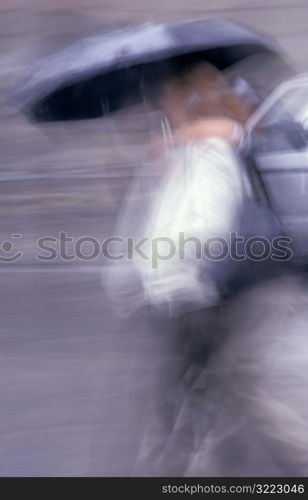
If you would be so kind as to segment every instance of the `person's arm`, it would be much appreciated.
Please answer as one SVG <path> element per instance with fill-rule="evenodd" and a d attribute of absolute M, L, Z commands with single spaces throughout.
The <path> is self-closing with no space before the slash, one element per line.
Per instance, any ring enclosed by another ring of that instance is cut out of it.
<path fill-rule="evenodd" d="M 190 141 L 210 139 L 214 137 L 219 138 L 228 142 L 235 147 L 239 147 L 242 143 L 244 139 L 244 131 L 242 126 L 238 121 L 223 117 L 210 117 L 208 118 L 201 118 L 182 126 L 176 130 L 174 135 L 175 143 L 181 144 L 185 144 Z"/>
<path fill-rule="evenodd" d="M 204 246 L 210 238 L 225 238 L 227 243 L 230 238 L 230 232 L 235 229 L 236 220 L 241 202 L 242 192 L 240 167 L 230 143 L 219 138 L 193 142 L 173 150 L 171 166 L 162 190 L 153 206 L 147 225 L 146 233 L 148 237 L 147 250 L 150 259 L 138 261 L 137 266 L 141 276 L 147 302 L 172 315 L 202 307 L 212 306 L 219 301 L 219 295 L 215 275 L 213 263 L 204 256 Z M 204 275 L 202 279 L 200 273 L 201 267 Z M 183 243 L 191 238 L 190 242 Z"/>

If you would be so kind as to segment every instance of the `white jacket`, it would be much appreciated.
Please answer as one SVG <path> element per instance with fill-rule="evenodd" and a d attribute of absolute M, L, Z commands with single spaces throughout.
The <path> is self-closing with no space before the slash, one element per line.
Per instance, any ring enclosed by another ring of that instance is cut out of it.
<path fill-rule="evenodd" d="M 143 195 L 135 185 L 130 194 L 129 206 L 120 216 L 117 234 L 126 232 L 126 238 L 134 236 L 136 242 L 142 238 L 148 239 L 140 246 L 147 259 L 135 253 L 132 258 L 120 260 L 110 267 L 108 272 L 107 289 L 112 302 L 120 313 L 127 314 L 145 304 L 150 304 L 170 315 L 176 315 L 185 311 L 215 305 L 219 300 L 219 292 L 211 259 L 205 257 L 203 253 L 204 244 L 211 238 L 223 238 L 228 245 L 230 238 L 230 233 L 236 229 L 244 193 L 243 178 L 240 165 L 232 148 L 228 142 L 218 138 L 190 143 L 182 147 L 171 148 L 159 161 L 165 162 L 166 170 L 158 190 L 151 201 L 137 207 L 134 214 L 130 204 Z M 184 239 L 195 238 L 195 240 L 180 246 Z M 212 252 L 216 255 L 222 251 L 213 248 Z M 201 246 L 202 255 L 195 251 Z"/>

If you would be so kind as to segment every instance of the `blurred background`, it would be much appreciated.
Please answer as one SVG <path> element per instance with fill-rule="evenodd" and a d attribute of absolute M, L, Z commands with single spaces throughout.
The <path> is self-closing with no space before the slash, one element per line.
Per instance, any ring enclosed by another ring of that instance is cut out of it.
<path fill-rule="evenodd" d="M 147 414 L 146 395 L 157 392 L 158 374 L 162 367 L 170 367 L 164 373 L 172 380 L 176 358 L 168 324 L 164 323 L 158 328 L 149 323 L 145 313 L 141 312 L 124 321 L 117 319 L 112 313 L 102 285 L 101 262 L 56 261 L 45 263 L 35 262 L 36 242 L 41 235 L 55 236 L 63 230 L 70 236 L 94 236 L 102 239 L 112 234 L 114 225 L 124 194 L 144 152 L 143 147 L 158 121 L 154 112 L 145 126 L 134 114 L 137 110 L 98 120 L 42 124 L 32 123 L 24 116 L 2 107 L 0 111 L 0 202 L 1 208 L 0 231 L 1 242 L 13 242 L 15 251 L 22 249 L 24 257 L 13 263 L 0 263 L 0 293 L 1 315 L 0 342 L 0 476 L 55 475 L 68 476 L 97 476 L 134 475 L 134 463 L 142 437 L 142 427 Z M 308 40 L 308 0 L 240 0 L 192 1 L 100 0 L 2 0 L 0 7 L 0 100 L 4 99 L 8 91 L 33 61 L 63 47 L 82 36 L 94 34 L 108 27 L 148 21 L 172 21 L 221 16 L 247 24 L 274 37 L 296 71 L 308 70 L 307 46 Z M 120 138 L 114 135 L 115 125 L 120 124 Z"/>

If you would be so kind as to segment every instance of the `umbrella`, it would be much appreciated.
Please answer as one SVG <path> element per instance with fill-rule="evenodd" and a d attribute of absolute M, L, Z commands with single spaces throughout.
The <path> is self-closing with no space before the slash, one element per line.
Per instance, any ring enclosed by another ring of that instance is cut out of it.
<path fill-rule="evenodd" d="M 264 51 L 270 52 L 275 50 L 272 42 L 244 27 L 219 18 L 170 24 L 149 23 L 139 26 L 124 28 L 79 40 L 64 50 L 50 55 L 35 63 L 24 77 L 17 85 L 10 98 L 10 102 L 38 121 L 65 120 L 88 118 L 95 118 L 118 109 L 127 101 L 137 102 L 148 90 L 152 98 L 162 81 L 172 73 L 204 59 L 222 70 L 248 56 Z"/>

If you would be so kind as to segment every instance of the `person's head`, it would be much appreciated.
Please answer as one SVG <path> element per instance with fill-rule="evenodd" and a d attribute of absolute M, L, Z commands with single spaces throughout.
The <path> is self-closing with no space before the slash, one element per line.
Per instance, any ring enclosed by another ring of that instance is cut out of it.
<path fill-rule="evenodd" d="M 172 126 L 176 128 L 198 119 L 202 118 L 217 117 L 225 117 L 244 124 L 250 115 L 250 111 L 235 92 L 219 70 L 209 63 L 199 63 L 181 74 L 170 78 L 163 88 L 161 93 L 160 104 L 167 116 Z"/>

